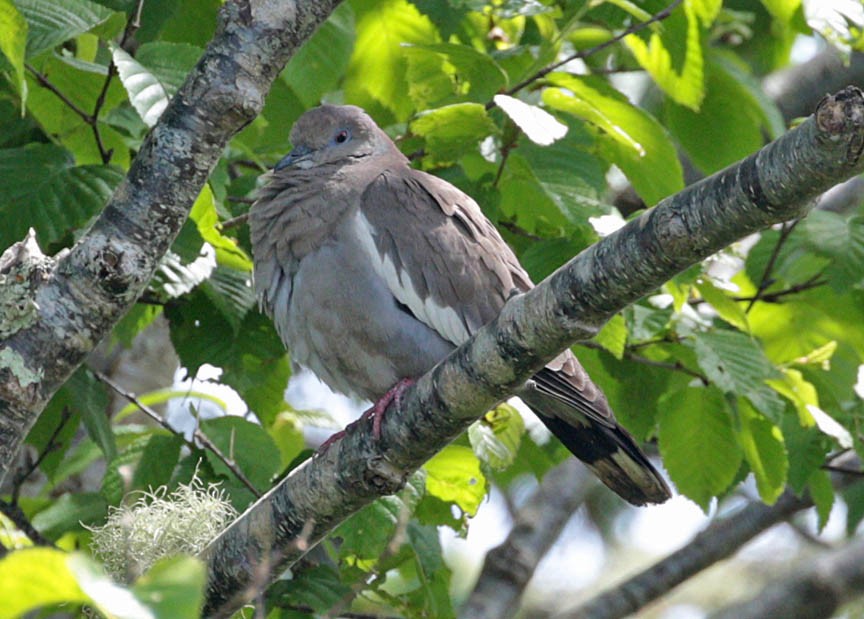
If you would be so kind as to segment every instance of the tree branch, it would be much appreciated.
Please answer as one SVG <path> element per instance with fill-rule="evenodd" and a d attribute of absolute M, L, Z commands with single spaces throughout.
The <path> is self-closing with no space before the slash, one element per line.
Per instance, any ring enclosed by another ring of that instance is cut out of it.
<path fill-rule="evenodd" d="M 591 481 L 584 466 L 572 457 L 545 475 L 540 485 L 526 503 L 516 513 L 511 531 L 505 541 L 487 554 L 482 571 L 471 594 L 460 610 L 459 619 L 485 619 L 491 617 L 505 619 L 515 616 L 519 610 L 519 601 L 539 562 L 557 539 L 573 513 L 584 501 L 591 487 Z"/>
<path fill-rule="evenodd" d="M 809 559 L 806 566 L 796 566 L 796 572 L 787 578 L 768 585 L 762 593 L 750 600 L 726 608 L 712 615 L 710 619 L 761 619 L 767 617 L 794 617 L 798 619 L 826 619 L 833 616 L 844 603 L 864 595 L 864 539 L 859 538 L 837 550 L 825 553 L 814 559 Z"/>
<path fill-rule="evenodd" d="M 786 490 L 773 506 L 755 502 L 737 512 L 711 523 L 683 547 L 620 584 L 596 596 L 574 609 L 555 615 L 555 619 L 621 619 L 628 616 L 654 601 L 703 570 L 732 555 L 745 544 L 769 528 L 792 517 L 796 513 L 813 506 L 813 501 L 808 497 L 798 497 L 790 490 Z M 860 477 L 838 474 L 834 478 L 835 488 L 842 489 L 860 482 Z M 764 616 L 794 616 L 781 614 Z"/>
<path fill-rule="evenodd" d="M 17 286 L 0 286 L 0 309 L 19 306 L 27 309 L 10 318 L 8 312 L 0 312 L 0 477 L 5 476 L 22 440 L 49 399 L 136 300 L 150 280 L 157 265 L 181 227 L 192 204 L 230 138 L 260 112 L 271 83 L 291 55 L 329 15 L 341 0 L 306 2 L 279 0 L 229 0 L 222 7 L 216 36 L 141 147 L 127 175 L 87 234 L 72 249 L 53 260 L 43 256 L 33 240 L 29 245 L 15 244 L 0 260 L 0 277 L 12 277 Z"/>
<path fill-rule="evenodd" d="M 617 311 L 652 291 L 675 274 L 742 237 L 773 224 L 803 216 L 816 195 L 861 171 L 864 142 L 864 93 L 852 87 L 824 100 L 813 117 L 745 160 L 677 194 L 588 249 L 528 293 L 511 298 L 498 317 L 411 387 L 402 399 L 401 409 L 384 416 L 379 441 L 363 424 L 353 426 L 323 454 L 306 461 L 236 521 L 202 553 L 210 568 L 205 615 L 225 618 L 244 601 L 251 572 L 263 562 L 274 575 L 303 555 L 288 547 L 308 522 L 315 521 L 308 541 L 314 545 L 337 524 L 377 497 L 395 492 L 414 470 L 574 341 L 589 338 Z"/>

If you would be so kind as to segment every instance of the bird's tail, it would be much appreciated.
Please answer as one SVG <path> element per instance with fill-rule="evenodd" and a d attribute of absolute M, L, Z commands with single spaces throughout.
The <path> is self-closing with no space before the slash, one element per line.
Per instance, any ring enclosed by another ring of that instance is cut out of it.
<path fill-rule="evenodd" d="M 608 421 L 599 421 L 579 413 L 566 403 L 550 395 L 531 389 L 519 395 L 549 429 L 574 455 L 585 463 L 604 484 L 624 499 L 635 505 L 665 502 L 671 495 L 670 489 L 662 477 L 638 446 L 632 436 L 612 419 Z"/>

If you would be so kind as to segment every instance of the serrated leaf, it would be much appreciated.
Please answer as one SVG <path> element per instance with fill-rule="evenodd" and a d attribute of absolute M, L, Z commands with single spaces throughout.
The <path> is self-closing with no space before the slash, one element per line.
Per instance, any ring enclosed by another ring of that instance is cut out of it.
<path fill-rule="evenodd" d="M 90 437 L 101 449 L 105 457 L 109 461 L 115 457 L 117 452 L 110 420 L 108 416 L 108 397 L 104 386 L 94 378 L 89 371 L 82 367 L 78 369 L 64 386 L 70 390 L 70 405 L 81 414 L 82 421 Z"/>
<path fill-rule="evenodd" d="M 529 104 L 508 95 L 499 94 L 494 96 L 494 101 L 526 135 L 534 143 L 544 146 L 549 145 L 566 135 L 568 127 L 546 111 L 538 106 Z"/>
<path fill-rule="evenodd" d="M 432 162 L 451 162 L 459 158 L 463 153 L 476 148 L 480 141 L 497 131 L 495 124 L 490 119 L 482 105 L 474 103 L 459 103 L 431 110 L 418 115 L 411 123 L 412 132 L 424 138 L 426 143 L 426 152 Z"/>
<path fill-rule="evenodd" d="M 16 5 L 29 24 L 29 31 L 27 43 L 27 57 L 33 57 L 95 27 L 109 19 L 115 13 L 109 9 L 88 0 L 64 0 L 60 2 L 53 0 L 16 0 Z"/>
<path fill-rule="evenodd" d="M 202 238 L 216 249 L 216 259 L 218 264 L 239 271 L 252 272 L 252 261 L 233 239 L 223 236 L 219 228 L 219 218 L 212 189 L 209 184 L 205 184 L 195 202 L 190 212 L 190 220 L 194 222 Z"/>
<path fill-rule="evenodd" d="M 629 35 L 623 40 L 639 64 L 652 76 L 659 87 L 670 97 L 677 102 L 694 110 L 698 110 L 704 97 L 703 68 L 704 64 L 699 19 L 692 2 L 683 3 L 684 24 L 678 14 L 665 21 L 666 36 L 680 35 L 684 34 L 686 47 L 680 73 L 677 68 L 662 35 L 655 31 L 651 33 L 647 43 L 637 34 Z"/>
<path fill-rule="evenodd" d="M 740 332 L 716 330 L 716 331 L 695 334 L 690 344 L 696 353 L 699 365 L 709 379 L 722 390 L 737 395 L 745 395 L 759 389 L 766 380 L 777 375 L 777 371 L 765 356 L 762 350 L 753 339 Z"/>
<path fill-rule="evenodd" d="M 203 604 L 206 579 L 206 566 L 198 559 L 186 556 L 176 556 L 159 560 L 143 575 L 135 583 L 132 590 L 136 598 L 154 612 L 157 619 L 199 619 Z"/>
<path fill-rule="evenodd" d="M 105 616 L 127 619 L 157 619 L 156 615 L 136 598 L 129 590 L 113 581 L 105 572 L 102 566 L 94 561 L 91 557 L 76 553 L 69 556 L 67 560 L 67 564 L 81 588 L 89 598 L 89 602 Z"/>
<path fill-rule="evenodd" d="M 411 113 L 411 100 L 404 96 L 409 87 L 406 79 L 407 63 L 403 49 L 404 44 L 420 44 L 437 43 L 438 36 L 432 23 L 406 0 L 355 0 L 352 4 L 356 18 L 356 39 L 354 49 L 345 77 L 344 86 L 346 98 L 371 111 L 383 108 L 390 111 L 397 120 L 405 120 Z"/>
<path fill-rule="evenodd" d="M 802 235 L 803 243 L 820 255 L 831 260 L 824 274 L 832 287 L 839 292 L 844 292 L 854 286 L 859 285 L 864 277 L 864 217 L 854 217 L 847 220 L 836 214 L 823 211 L 814 211 L 811 215 L 804 219 L 796 232 Z"/>
<path fill-rule="evenodd" d="M 256 299 L 252 287 L 250 273 L 222 266 L 217 266 L 208 279 L 203 282 L 201 289 L 232 327 L 235 334 L 237 333 L 243 320 L 248 312 L 254 307 Z"/>
<path fill-rule="evenodd" d="M 0 50 L 12 66 L 16 76 L 16 85 L 20 94 L 23 108 L 26 103 L 27 93 L 27 84 L 25 76 L 24 62 L 28 30 L 28 24 L 12 0 L 0 0 Z"/>
<path fill-rule="evenodd" d="M 132 480 L 131 488 L 146 490 L 155 489 L 169 482 L 180 457 L 180 451 L 184 444 L 183 440 L 177 435 L 165 435 L 153 433 L 149 438 L 142 452 Z"/>
<path fill-rule="evenodd" d="M 504 71 L 492 57 L 467 45 L 451 43 L 437 43 L 433 44 L 416 44 L 404 47 L 404 51 L 409 63 L 409 93 L 419 110 L 456 101 L 449 101 L 454 98 L 485 104 L 507 84 L 507 77 Z"/>
<path fill-rule="evenodd" d="M 616 359 L 621 360 L 623 357 L 628 335 L 626 322 L 622 314 L 617 314 L 608 321 L 594 337 L 592 340 L 598 344 L 613 355 Z"/>
<path fill-rule="evenodd" d="M 718 314 L 721 318 L 733 326 L 744 332 L 749 331 L 749 325 L 747 320 L 747 316 L 744 310 L 739 304 L 723 291 L 716 286 L 708 278 L 700 278 L 696 283 L 696 287 L 702 297 Z"/>
<path fill-rule="evenodd" d="M 739 410 L 741 414 L 741 422 L 738 429 L 739 439 L 744 456 L 755 478 L 761 499 L 767 504 L 773 504 L 785 489 L 789 466 L 787 453 L 783 436 L 779 428 L 760 415 L 745 402 L 739 400 Z"/>
<path fill-rule="evenodd" d="M 734 479 L 741 463 L 742 453 L 732 426 L 730 414 L 723 395 L 718 389 L 710 388 L 688 388 L 672 393 L 663 399 L 658 418 L 660 451 L 664 465 L 678 490 L 707 511 L 713 497 L 727 490 Z"/>
<path fill-rule="evenodd" d="M 487 413 L 481 419 L 470 426 L 468 432 L 469 441 L 475 453 L 482 461 L 493 469 L 503 469 L 510 465 L 515 459 L 525 429 L 523 420 L 519 412 L 509 404 L 503 403 Z"/>
<path fill-rule="evenodd" d="M 314 564 L 296 572 L 291 580 L 281 580 L 274 584 L 268 591 L 268 595 L 273 594 L 278 595 L 280 601 L 284 601 L 284 605 L 306 606 L 321 614 L 325 613 L 335 606 L 343 597 L 351 593 L 351 588 L 343 582 L 338 571 L 334 566 L 326 564 Z"/>
<path fill-rule="evenodd" d="M 75 166 L 68 152 L 55 146 L 43 144 L 33 144 L 21 148 L 0 149 L 0 178 L 13 179 L 28 179 L 28 182 L 0 184 L 0 218 L 4 223 L 0 228 L 0 246 L 6 247 L 23 238 L 30 227 L 35 227 L 40 243 L 43 247 L 59 240 L 68 233 L 81 227 L 102 208 L 123 176 L 119 171 L 107 166 Z"/>
<path fill-rule="evenodd" d="M 408 508 L 398 496 L 387 496 L 379 499 L 368 505 L 355 514 L 337 528 L 333 535 L 341 539 L 339 553 L 341 557 L 365 561 L 378 559 L 390 543 L 395 532 L 397 524 L 403 516 L 401 511 Z"/>
<path fill-rule="evenodd" d="M 424 465 L 426 473 L 426 488 L 428 493 L 444 501 L 455 503 L 467 514 L 474 516 L 486 494 L 486 480 L 480 469 L 478 457 L 468 447 L 450 444 Z"/>
<path fill-rule="evenodd" d="M 838 445 L 844 449 L 851 449 L 853 446 L 853 438 L 850 432 L 819 407 L 814 405 L 807 405 L 807 409 L 813 418 L 818 429 L 825 434 L 836 440 Z"/>
<path fill-rule="evenodd" d="M 169 98 L 165 88 L 155 76 L 119 46 L 112 49 L 112 56 L 120 78 L 129 95 L 129 100 L 147 127 L 153 127 L 168 104 Z"/>

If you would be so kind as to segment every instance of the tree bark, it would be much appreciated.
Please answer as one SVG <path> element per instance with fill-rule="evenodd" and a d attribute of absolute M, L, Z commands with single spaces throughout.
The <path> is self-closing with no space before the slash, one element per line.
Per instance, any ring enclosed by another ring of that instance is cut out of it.
<path fill-rule="evenodd" d="M 517 511 L 511 531 L 503 543 L 489 551 L 485 559 L 484 565 L 474 589 L 459 612 L 460 619 L 486 619 L 490 617 L 505 619 L 516 616 L 520 608 L 519 601 L 539 562 L 557 539 L 572 515 L 584 501 L 592 485 L 586 470 L 579 462 L 572 458 L 546 474 L 541 483 L 526 503 Z"/>
<path fill-rule="evenodd" d="M 833 616 L 844 603 L 864 595 L 864 539 L 856 539 L 843 547 L 818 557 L 809 565 L 799 568 L 799 572 L 786 579 L 773 583 L 760 595 L 748 601 L 733 605 L 711 616 L 711 619 L 761 619 L 771 617 L 793 617 L 797 619 L 826 619 Z"/>
<path fill-rule="evenodd" d="M 218 31 L 196 66 L 144 142 L 127 175 L 91 228 L 71 250 L 51 259 L 42 255 L 33 239 L 8 249 L 0 264 L 0 350 L 0 480 L 5 476 L 23 439 L 51 397 L 138 298 L 151 279 L 157 265 L 187 217 L 188 211 L 231 137 L 259 114 L 270 85 L 292 54 L 328 16 L 340 1 L 230 0 L 222 6 Z"/>
<path fill-rule="evenodd" d="M 373 440 L 368 427 L 354 426 L 324 453 L 308 460 L 248 510 L 201 554 L 209 563 L 210 575 L 205 615 L 226 617 L 276 574 L 300 557 L 333 527 L 378 496 L 396 491 L 414 470 L 574 341 L 590 337 L 617 311 L 655 289 L 677 273 L 740 238 L 771 225 L 804 215 L 816 196 L 864 169 L 864 93 L 853 87 L 823 100 L 813 117 L 757 153 L 661 202 L 658 206 L 580 254 L 531 291 L 511 299 L 498 317 L 411 387 L 402 399 L 400 411 L 384 416 L 380 440 Z"/>

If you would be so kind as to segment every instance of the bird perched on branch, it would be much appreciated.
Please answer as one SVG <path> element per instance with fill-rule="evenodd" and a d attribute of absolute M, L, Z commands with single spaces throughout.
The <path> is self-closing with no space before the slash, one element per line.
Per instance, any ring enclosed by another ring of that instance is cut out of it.
<path fill-rule="evenodd" d="M 295 361 L 311 370 L 332 389 L 375 401 L 375 431 L 390 400 L 410 379 L 419 377 L 496 316 L 511 293 L 527 291 L 534 286 L 514 254 L 473 199 L 442 179 L 411 168 L 406 157 L 364 111 L 357 107 L 324 105 L 304 113 L 291 130 L 292 151 L 275 165 L 250 212 L 249 221 L 254 259 L 254 280 L 258 297 Z M 567 350 L 534 376 L 518 394 L 551 431 L 609 487 L 632 504 L 659 503 L 669 498 L 669 488 L 630 436 L 617 423 L 603 393 L 594 385 L 575 357 Z"/>

